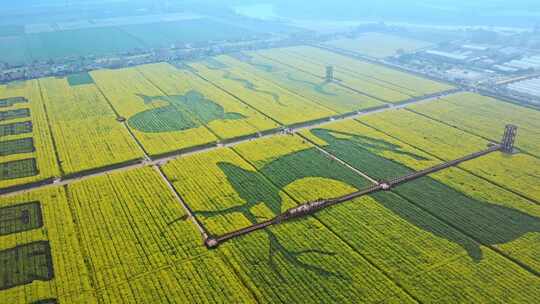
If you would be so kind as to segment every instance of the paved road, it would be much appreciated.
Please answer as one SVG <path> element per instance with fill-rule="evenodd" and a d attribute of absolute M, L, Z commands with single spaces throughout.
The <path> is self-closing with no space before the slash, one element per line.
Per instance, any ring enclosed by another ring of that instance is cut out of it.
<path fill-rule="evenodd" d="M 85 173 L 80 176 L 66 179 L 59 179 L 42 184 L 30 186 L 24 189 L 10 189 L 0 190 L 0 196 L 3 197 L 19 194 L 38 189 L 56 186 L 62 186 L 99 176 L 107 175 L 107 174 L 140 168 L 151 166 L 161 166 L 172 160 L 182 157 L 207 152 L 216 149 L 226 147 L 230 147 L 241 144 L 245 142 L 254 141 L 262 138 L 266 138 L 284 134 L 280 129 L 268 134 L 234 140 L 225 144 L 220 144 L 195 150 L 152 159 L 145 154 L 145 158 L 138 163 L 122 165 L 115 168 L 105 168 L 101 170 L 95 170 L 95 172 Z M 306 125 L 290 129 L 287 131 L 294 133 L 299 131 L 313 129 L 330 123 L 335 121 L 352 119 L 367 115 L 404 108 L 409 105 L 436 101 L 445 96 L 457 93 L 461 91 L 460 89 L 455 89 L 433 95 L 412 99 L 398 105 L 387 104 L 384 108 L 357 112 L 338 118 L 329 118 L 328 120 L 316 122 Z"/>

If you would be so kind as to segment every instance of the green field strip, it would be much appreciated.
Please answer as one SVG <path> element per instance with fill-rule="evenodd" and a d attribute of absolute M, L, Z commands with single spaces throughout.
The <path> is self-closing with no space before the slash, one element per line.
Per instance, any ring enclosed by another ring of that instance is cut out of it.
<path fill-rule="evenodd" d="M 32 122 L 30 121 L 23 121 L 19 122 L 15 122 L 7 124 L 1 124 L 0 127 L 0 137 L 14 136 L 15 135 L 31 133 L 33 129 Z"/>
<path fill-rule="evenodd" d="M 27 159 L 17 160 L 0 163 L 0 181 L 17 179 L 19 178 L 35 176 L 39 174 L 37 166 L 36 159 L 34 158 Z"/>
<path fill-rule="evenodd" d="M 8 98 L 1 98 L 0 101 L 0 108 L 3 108 L 12 106 L 16 104 L 27 103 L 28 103 L 28 100 L 24 97 L 10 97 Z"/>
<path fill-rule="evenodd" d="M 54 273 L 49 243 L 45 241 L 39 241 L 18 246 L 0 251 L 0 264 L 4 265 L 0 271 L 2 279 L 0 286 L 0 291 L 28 284 L 37 281 L 48 281 L 54 278 Z"/>
<path fill-rule="evenodd" d="M 38 202 L 26 202 L 21 204 L 4 207 L 0 207 L 0 236 L 2 236 L 39 228 L 43 225 L 40 203 Z"/>
<path fill-rule="evenodd" d="M 18 154 L 31 153 L 35 151 L 34 142 L 32 138 L 24 138 L 20 139 L 17 139 L 4 141 L 0 141 L 0 157 L 3 157 L 11 155 Z"/>
<path fill-rule="evenodd" d="M 0 121 L 6 121 L 21 118 L 25 118 L 30 117 L 30 110 L 25 108 L 21 109 L 3 111 L 0 111 Z"/>

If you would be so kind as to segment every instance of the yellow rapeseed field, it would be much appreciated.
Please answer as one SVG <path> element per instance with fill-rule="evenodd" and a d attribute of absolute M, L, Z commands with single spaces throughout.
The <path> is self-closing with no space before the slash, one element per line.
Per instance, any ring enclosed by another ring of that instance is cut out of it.
<path fill-rule="evenodd" d="M 206 123 L 206 126 L 221 139 L 227 139 L 256 133 L 262 131 L 278 128 L 279 125 L 247 105 L 242 103 L 230 95 L 186 70 L 179 70 L 168 64 L 163 63 L 161 64 L 146 65 L 138 67 L 139 71 L 148 79 L 157 86 L 165 93 L 170 96 L 184 95 L 191 91 L 199 92 L 206 98 L 214 102 L 223 108 L 225 113 L 234 113 L 243 116 L 241 119 L 216 119 Z"/>
<path fill-rule="evenodd" d="M 51 125 L 56 141 L 61 164 L 64 173 L 68 174 L 138 159 L 143 157 L 143 153 L 129 134 L 126 128 L 116 120 L 116 116 L 102 95 L 93 84 L 69 86 L 65 78 L 44 78 L 39 80 L 41 86 Z"/>
<path fill-rule="evenodd" d="M 104 94 L 110 101 L 117 112 L 123 117 L 128 120 L 137 114 L 145 112 L 150 113 L 149 120 L 153 117 L 150 111 L 158 109 L 167 106 L 167 102 L 158 100 L 154 102 L 147 102 L 144 98 L 162 97 L 163 93 L 159 89 L 144 78 L 136 68 L 128 68 L 116 70 L 99 70 L 91 73 L 98 87 L 102 90 Z M 204 126 L 197 126 L 197 127 L 182 131 L 176 131 L 167 130 L 152 132 L 141 131 L 135 128 L 130 127 L 135 136 L 141 143 L 149 154 L 153 155 L 157 155 L 194 146 L 211 143 L 217 140 L 217 137 L 213 134 Z M 154 122 L 150 121 L 146 124 L 158 125 L 157 126 L 163 125 L 163 121 L 155 117 Z"/>
<path fill-rule="evenodd" d="M 199 74 L 224 90 L 232 94 L 259 111 L 269 116 L 281 124 L 287 125 L 329 117 L 337 113 L 321 106 L 295 93 L 285 89 L 256 75 L 244 71 L 234 66 L 217 69 L 208 67 L 202 62 L 189 64 Z"/>
<path fill-rule="evenodd" d="M 493 140 L 498 141 L 502 138 L 504 128 L 506 124 L 514 124 L 518 126 L 518 134 L 516 142 L 517 147 L 540 158 L 540 114 L 538 111 L 515 105 L 477 94 L 471 93 L 461 93 L 445 97 L 437 102 L 414 105 L 409 107 L 414 111 L 420 113 L 467 131 Z"/>
<path fill-rule="evenodd" d="M 303 47 L 297 47 L 267 50 L 258 52 L 267 58 L 293 66 L 305 71 L 319 75 L 323 75 L 325 66 L 330 65 L 334 66 L 334 70 L 335 78 L 354 89 L 379 98 L 391 103 L 397 103 L 413 97 L 429 94 L 451 89 L 451 86 L 439 83 L 416 76 L 358 60 L 353 59 L 327 51 L 312 47 Z"/>
<path fill-rule="evenodd" d="M 18 103 L 6 108 L 0 108 L 0 111 L 5 111 L 17 109 L 29 109 L 30 113 L 29 117 L 24 117 L 0 122 L 0 124 L 31 121 L 32 125 L 32 132 L 28 133 L 4 137 L 0 140 L 6 140 L 31 137 L 36 151 L 32 153 L 19 154 L 4 156 L 0 156 L 0 163 L 6 163 L 17 160 L 28 159 L 35 158 L 38 174 L 26 177 L 0 180 L 0 188 L 23 184 L 60 176 L 60 171 L 58 167 L 52 140 L 51 134 L 47 120 L 46 110 L 41 97 L 39 84 L 37 80 L 29 80 L 31 81 L 22 82 L 6 85 L 0 85 L 0 98 L 17 97 L 26 97 L 29 103 Z"/>
<path fill-rule="evenodd" d="M 298 70 L 292 66 L 288 66 L 266 58 L 255 52 L 245 53 L 249 59 L 248 63 L 227 56 L 225 57 L 220 57 L 220 61 L 230 66 L 234 66 L 242 69 L 249 73 L 258 75 L 310 100 L 327 108 L 341 114 L 376 107 L 385 104 L 369 96 L 363 95 L 343 87 L 333 82 L 327 82 L 324 75 L 315 75 Z"/>
<path fill-rule="evenodd" d="M 23 285 L 0 291 L 0 299 L 2 303 L 24 304 L 55 297 L 61 303 L 97 303 L 91 281 L 90 270 L 85 266 L 83 253 L 78 240 L 77 220 L 72 215 L 72 207 L 67 199 L 65 189 L 60 187 L 35 191 L 12 197 L 0 197 L 0 208 L 30 202 L 39 201 L 43 220 L 43 227 L 36 229 L 0 236 L 0 251 L 38 241 L 49 241 L 51 250 L 54 278 L 49 281 L 35 281 L 30 284 Z"/>
<path fill-rule="evenodd" d="M 486 148 L 489 141 L 456 128 L 441 123 L 406 110 L 400 110 L 362 117 L 360 121 L 413 146 L 444 160 L 451 160 Z M 540 200 L 540 161 L 535 157 L 525 154 L 507 155 L 497 152 L 490 155 L 465 163 L 460 166 L 498 185 L 522 194 L 536 201 Z"/>
<path fill-rule="evenodd" d="M 250 302 L 251 298 L 245 288 L 217 254 L 209 252 L 202 244 L 198 230 L 186 217 L 186 213 L 154 168 L 145 168 L 127 172 L 101 177 L 70 185 L 68 191 L 71 206 L 77 223 L 80 246 L 90 271 L 90 278 L 99 300 L 109 303 L 137 302 L 142 303 L 159 302 L 166 298 L 174 299 L 173 302 L 181 302 L 187 299 L 196 299 L 202 302 L 208 302 L 218 294 L 226 302 Z"/>

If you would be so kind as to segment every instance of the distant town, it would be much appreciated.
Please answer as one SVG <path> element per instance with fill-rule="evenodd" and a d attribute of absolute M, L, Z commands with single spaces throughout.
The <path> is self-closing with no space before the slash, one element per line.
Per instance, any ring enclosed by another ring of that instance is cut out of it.
<path fill-rule="evenodd" d="M 311 31 L 303 31 L 286 34 L 263 34 L 249 38 L 176 44 L 166 48 L 144 50 L 140 49 L 107 56 L 99 56 L 93 55 L 44 60 L 35 60 L 28 64 L 12 64 L 0 61 L 0 83 L 5 83 L 51 76 L 59 77 L 101 69 L 115 69 L 158 62 L 168 62 L 178 65 L 184 62 L 224 54 L 255 50 L 309 44 L 331 49 L 342 54 L 387 65 L 441 81 L 445 81 L 473 91 L 480 91 L 484 94 L 519 102 L 535 107 L 540 107 L 540 26 L 526 32 L 494 32 L 483 30 L 475 30 L 466 37 L 433 43 L 426 47 L 410 51 L 400 50 L 393 56 L 382 58 L 375 58 L 353 51 L 336 47 L 329 47 L 325 42 L 340 39 L 352 39 L 366 32 L 377 32 L 398 35 L 415 35 L 410 29 L 378 23 L 360 26 L 351 30 L 326 33 Z M 525 45 L 522 41 L 533 42 L 533 45 Z"/>

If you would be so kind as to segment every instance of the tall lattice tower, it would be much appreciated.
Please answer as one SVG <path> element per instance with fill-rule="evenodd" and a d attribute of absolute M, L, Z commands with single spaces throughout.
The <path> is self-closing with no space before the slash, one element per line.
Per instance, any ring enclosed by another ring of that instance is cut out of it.
<path fill-rule="evenodd" d="M 505 153 L 513 153 L 515 140 L 517 133 L 517 129 L 518 127 L 514 125 L 510 124 L 506 125 L 504 134 L 501 143 L 501 150 Z"/>
<path fill-rule="evenodd" d="M 327 66 L 326 69 L 326 81 L 328 82 L 332 82 L 334 79 L 334 67 L 332 66 Z"/>

